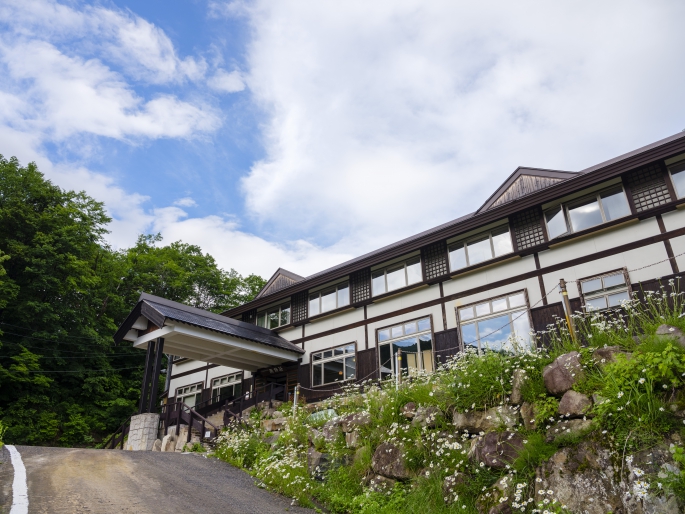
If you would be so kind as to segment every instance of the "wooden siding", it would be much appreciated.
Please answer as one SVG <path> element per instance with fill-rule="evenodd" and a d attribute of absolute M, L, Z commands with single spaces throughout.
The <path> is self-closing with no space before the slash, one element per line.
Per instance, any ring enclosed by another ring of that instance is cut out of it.
<path fill-rule="evenodd" d="M 375 346 L 369 349 L 358 351 L 356 357 L 356 375 L 359 380 L 373 380 L 378 379 L 378 370 L 377 351 Z"/>
<path fill-rule="evenodd" d="M 455 328 L 447 330 L 434 333 L 435 341 L 435 352 L 436 366 L 446 362 L 450 356 L 455 355 L 461 351 L 459 336 L 459 328 Z"/>
<path fill-rule="evenodd" d="M 539 176 L 526 175 L 522 175 L 518 178 L 492 204 L 491 208 L 508 203 L 527 195 L 555 184 L 563 181 L 564 179 Z"/>

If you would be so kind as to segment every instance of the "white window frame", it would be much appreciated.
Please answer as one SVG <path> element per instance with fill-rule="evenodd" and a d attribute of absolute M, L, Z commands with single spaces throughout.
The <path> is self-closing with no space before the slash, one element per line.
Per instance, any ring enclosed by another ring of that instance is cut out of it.
<path fill-rule="evenodd" d="M 601 223 L 579 230 L 581 231 L 588 230 L 619 219 L 630 216 L 632 213 L 629 199 L 623 184 L 619 183 L 600 190 L 596 192 L 555 205 L 546 209 L 543 213 L 543 217 L 546 230 L 550 240 L 551 240 L 579 232 L 573 229 L 570 219 L 569 209 L 576 205 L 589 199 L 593 198 L 597 201 L 602 219 Z M 621 189 L 628 207 L 628 213 L 623 216 L 609 220 L 606 216 L 601 196 L 602 195 L 614 189 Z M 551 236 L 548 224 L 547 213 L 560 207 L 563 213 L 566 231 L 555 236 Z"/>
<path fill-rule="evenodd" d="M 233 386 L 235 391 L 235 384 L 241 384 L 241 395 L 243 391 L 242 392 L 243 371 L 217 377 L 211 379 L 211 398 L 213 402 L 215 397 L 214 391 L 219 390 L 224 387 Z M 220 383 L 223 378 L 227 378 L 226 383 L 222 384 Z M 219 383 L 215 385 L 216 382 L 220 382 Z"/>
<path fill-rule="evenodd" d="M 196 396 L 195 405 L 199 404 L 202 400 L 202 394 L 204 387 L 204 382 L 197 382 L 199 383 L 190 384 L 182 386 L 176 388 L 176 395 L 175 397 L 177 402 L 184 402 L 180 397 L 189 397 L 194 392 L 189 390 L 194 387 L 197 388 L 194 393 Z M 183 389 L 189 389 L 185 394 L 181 392 L 179 395 L 179 391 L 185 390 Z"/>
<path fill-rule="evenodd" d="M 356 380 L 357 372 L 357 347 L 356 342 L 341 345 L 310 353 L 311 373 L 311 383 L 313 388 Z M 332 361 L 342 361 L 343 369 L 343 379 L 330 382 L 325 382 L 325 375 L 323 369 L 325 363 Z M 315 384 L 314 377 L 314 366 L 321 366 L 321 384 Z M 347 377 L 347 360 L 351 358 L 354 365 L 354 375 Z M 327 352 L 331 352 L 331 356 L 323 357 Z M 336 350 L 340 350 L 341 353 L 336 354 Z M 316 360 L 315 356 L 321 356 Z"/>
<path fill-rule="evenodd" d="M 674 190 L 678 199 L 685 198 L 685 191 L 679 193 L 677 185 L 673 177 L 674 173 L 676 174 L 681 173 L 685 174 L 685 159 L 684 159 L 668 165 L 669 177 Z"/>
<path fill-rule="evenodd" d="M 466 341 L 463 331 L 463 325 L 474 325 L 477 337 L 477 349 L 480 354 L 487 347 L 487 340 L 482 345 L 482 339 L 493 332 L 481 335 L 478 326 L 478 322 L 503 316 L 508 315 L 512 333 L 514 333 L 513 324 L 520 314 L 525 311 L 527 317 L 530 330 L 533 330 L 533 323 L 527 291 L 527 289 L 516 291 L 471 303 L 463 306 L 455 307 L 455 312 L 459 328 L 460 341 L 460 345 L 465 351 L 467 343 L 471 343 L 469 346 L 473 347 L 473 341 Z M 525 304 L 511 308 L 509 298 L 523 293 Z M 476 312 L 475 307 L 489 302 L 490 313 L 485 315 L 478 316 Z M 508 308 L 494 312 L 492 307 L 493 303 L 506 298 Z M 462 312 L 470 308 L 475 316 L 466 319 L 462 319 Z M 533 346 L 533 341 L 530 335 L 528 335 L 530 348 Z"/>
<path fill-rule="evenodd" d="M 473 265 L 481 264 L 514 252 L 514 244 L 511 232 L 511 227 L 507 224 L 505 225 L 501 225 L 488 231 L 482 232 L 466 239 L 448 244 L 448 260 L 450 272 L 455 272 L 469 267 Z M 474 264 L 471 264 L 468 252 L 468 244 L 481 239 L 487 235 L 489 240 L 491 253 L 491 258 Z M 506 226 L 506 232 L 508 233 L 512 251 L 499 255 L 495 255 L 495 248 L 492 234 L 501 230 Z M 464 249 L 464 253 L 466 260 L 466 265 L 458 268 L 453 268 L 452 265 L 451 253 L 456 247 L 461 247 Z"/>
<path fill-rule="evenodd" d="M 372 296 L 378 296 L 405 288 L 413 285 L 422 283 L 424 281 L 422 261 L 420 255 L 416 255 L 403 261 L 394 263 L 379 269 L 373 270 L 371 273 L 371 292 Z M 387 273 L 389 269 L 394 270 L 400 266 L 403 266 L 404 270 L 404 285 L 396 288 L 390 289 L 388 287 Z M 414 265 L 418 263 L 420 271 L 420 279 L 417 281 L 409 283 L 409 277 L 407 271 L 408 265 Z M 382 273 L 384 278 L 384 291 L 376 293 L 373 286 L 374 278 L 380 278 L 380 273 Z"/>
<path fill-rule="evenodd" d="M 348 280 L 335 285 L 321 289 L 308 295 L 308 303 L 307 305 L 309 317 L 315 316 L 336 310 L 350 305 L 351 294 L 350 293 L 350 284 Z M 335 307 L 325 310 L 323 308 L 322 298 L 323 294 L 332 291 L 330 290 L 335 290 L 335 300 L 336 304 Z M 339 290 L 347 287 L 347 303 L 341 305 L 339 301 Z M 317 301 L 318 305 L 318 310 L 316 313 L 312 313 L 311 305 L 313 301 Z"/>
<path fill-rule="evenodd" d="M 626 268 L 622 268 L 604 273 L 583 278 L 577 281 L 577 285 L 581 301 L 582 307 L 585 312 L 599 312 L 619 308 L 620 305 L 609 306 L 609 297 L 618 293 L 626 292 L 629 300 L 632 299 L 632 288 L 628 273 Z M 586 293 L 583 290 L 583 283 L 598 279 L 602 279 L 602 289 L 597 290 Z M 622 275 L 624 279 L 625 284 L 616 286 L 604 287 L 604 278 L 615 276 Z M 588 309 L 587 302 L 604 296 L 607 307 L 600 309 Z"/>
<path fill-rule="evenodd" d="M 291 322 L 292 311 L 291 306 L 291 302 L 285 302 L 280 305 L 263 310 L 257 313 L 256 320 L 256 325 L 263 328 L 267 328 L 272 330 L 278 328 L 289 325 Z M 268 326 L 269 318 L 270 313 L 271 314 L 275 312 L 277 313 L 278 325 L 274 327 Z M 283 322 L 282 316 L 287 310 L 287 321 Z M 263 315 L 264 325 L 260 325 L 260 319 Z"/>
<path fill-rule="evenodd" d="M 431 363 L 430 368 L 427 372 L 432 372 L 436 369 L 435 362 L 435 338 L 433 328 L 433 320 L 431 315 L 425 315 L 420 317 L 376 329 L 376 338 L 379 368 L 379 372 L 396 376 L 396 364 L 392 347 L 392 343 L 404 340 L 413 337 L 418 338 L 423 335 L 430 334 L 431 338 L 431 351 L 430 349 Z M 390 370 L 390 373 L 382 371 L 386 362 L 381 362 L 381 348 L 385 346 L 390 346 L 390 368 L 384 368 Z M 426 371 L 425 359 L 423 353 L 420 349 L 420 338 L 419 341 L 419 349 L 417 356 L 417 365 L 414 369 L 418 371 Z M 424 320 L 428 320 L 430 328 L 422 330 L 418 330 L 418 323 Z M 417 332 L 406 333 L 406 325 L 416 324 Z M 402 327 L 402 334 L 392 338 L 392 329 Z M 381 332 L 388 330 L 389 335 L 389 339 L 380 340 Z M 405 352 L 403 352 L 403 358 L 407 359 Z"/>

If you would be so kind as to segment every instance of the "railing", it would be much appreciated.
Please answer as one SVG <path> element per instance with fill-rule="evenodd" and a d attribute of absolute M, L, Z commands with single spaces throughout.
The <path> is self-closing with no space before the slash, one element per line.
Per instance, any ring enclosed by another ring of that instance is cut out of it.
<path fill-rule="evenodd" d="M 169 404 L 165 404 L 160 415 L 160 423 L 162 424 L 165 434 L 171 425 L 175 424 L 176 428 L 176 436 L 180 435 L 180 426 L 182 422 L 188 426 L 186 442 L 190 442 L 192 435 L 192 429 L 197 429 L 200 433 L 200 440 L 202 441 L 206 438 L 205 433 L 209 428 L 210 435 L 209 439 L 215 438 L 218 434 L 218 428 L 193 408 L 182 402 L 177 402 Z"/>
<path fill-rule="evenodd" d="M 120 445 L 120 449 L 123 449 L 124 445 L 124 441 L 129 432 L 132 415 L 127 418 L 122 424 L 112 435 L 103 446 L 104 449 L 113 449 Z"/>
<path fill-rule="evenodd" d="M 255 406 L 261 402 L 268 401 L 271 408 L 272 403 L 278 394 L 285 392 L 285 386 L 278 384 L 270 383 L 253 391 L 249 391 L 230 401 L 226 401 L 223 407 L 224 411 L 223 421 L 225 426 L 234 420 L 242 420 L 242 415 L 244 410 L 250 407 Z"/>
<path fill-rule="evenodd" d="M 197 412 L 203 416 L 207 417 L 222 410 L 225 404 L 239 397 L 235 394 L 228 395 L 226 394 L 213 397 L 197 404 L 192 408 Z"/>

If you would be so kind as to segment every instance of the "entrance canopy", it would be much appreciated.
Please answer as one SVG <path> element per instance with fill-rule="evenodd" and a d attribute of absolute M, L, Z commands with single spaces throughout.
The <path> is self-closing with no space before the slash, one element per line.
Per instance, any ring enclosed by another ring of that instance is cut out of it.
<path fill-rule="evenodd" d="M 281 337 L 275 332 L 261 327 L 155 296 L 143 293 L 135 307 L 113 336 L 116 344 L 124 340 L 132 341 L 135 348 L 147 349 L 149 343 L 159 338 L 164 338 L 164 353 L 210 363 L 251 371 L 271 366 L 298 361 L 304 350 Z"/>

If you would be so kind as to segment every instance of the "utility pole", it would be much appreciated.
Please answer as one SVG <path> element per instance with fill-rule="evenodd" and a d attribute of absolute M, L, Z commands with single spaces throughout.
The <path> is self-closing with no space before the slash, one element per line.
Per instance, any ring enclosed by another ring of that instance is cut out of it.
<path fill-rule="evenodd" d="M 299 383 L 297 383 L 294 390 L 294 394 L 293 411 L 293 417 L 296 415 L 297 411 L 298 400 L 299 386 L 300 388 Z"/>
<path fill-rule="evenodd" d="M 401 385 L 402 381 L 402 352 L 401 348 L 398 348 L 397 356 L 398 366 L 398 371 L 397 369 L 398 377 L 398 384 Z"/>
<path fill-rule="evenodd" d="M 568 296 L 565 279 L 561 278 L 559 285 L 560 289 L 560 293 L 562 296 L 562 302 L 569 332 L 573 341 L 577 343 L 577 338 L 575 326 L 572 316 L 571 305 Z"/>

